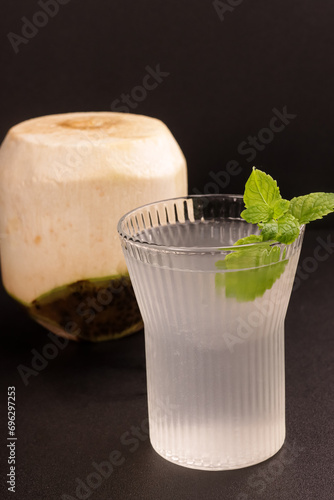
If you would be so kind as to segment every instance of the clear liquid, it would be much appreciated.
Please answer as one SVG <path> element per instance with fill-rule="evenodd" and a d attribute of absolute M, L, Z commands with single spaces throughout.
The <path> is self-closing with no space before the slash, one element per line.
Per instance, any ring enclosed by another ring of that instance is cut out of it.
<path fill-rule="evenodd" d="M 249 224 L 241 220 L 217 220 L 213 221 L 198 221 L 195 223 L 178 223 L 167 226 L 162 226 L 154 228 L 150 228 L 140 233 L 140 239 L 152 243 L 169 246 L 180 247 L 210 247 L 231 246 L 240 238 L 252 234 L 258 234 L 259 231 L 256 225 Z"/>
<path fill-rule="evenodd" d="M 150 436 L 153 447 L 167 459 L 189 467 L 208 469 L 224 469 L 242 467 L 264 460 L 277 452 L 283 443 L 285 435 L 284 374 L 284 320 L 293 281 L 298 254 L 290 258 L 283 274 L 263 296 L 249 302 L 239 302 L 233 298 L 226 298 L 224 290 L 216 289 L 214 262 L 218 256 L 208 254 L 182 257 L 169 255 L 163 263 L 167 268 L 147 264 L 128 257 L 127 261 L 132 281 L 144 320 L 146 349 Z M 144 237 L 146 241 L 175 246 L 219 246 L 230 245 L 253 229 L 250 225 L 237 222 L 179 224 L 146 231 Z"/>

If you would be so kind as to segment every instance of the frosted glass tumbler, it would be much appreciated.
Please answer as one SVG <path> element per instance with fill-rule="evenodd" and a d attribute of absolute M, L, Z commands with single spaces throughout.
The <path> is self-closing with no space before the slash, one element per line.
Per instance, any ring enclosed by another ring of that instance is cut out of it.
<path fill-rule="evenodd" d="M 266 250 L 259 250 L 260 243 L 249 244 L 240 254 L 240 247 L 232 246 L 238 239 L 259 232 L 257 227 L 242 220 L 239 215 L 244 208 L 242 196 L 228 195 L 188 196 L 187 197 L 161 201 L 137 209 L 127 214 L 119 221 L 118 229 L 130 276 L 144 322 L 145 338 L 150 439 L 153 448 L 167 460 L 191 468 L 211 470 L 235 469 L 252 465 L 267 459 L 279 450 L 285 439 L 284 323 L 303 237 L 304 227 L 296 241 L 289 245 L 266 243 Z"/>

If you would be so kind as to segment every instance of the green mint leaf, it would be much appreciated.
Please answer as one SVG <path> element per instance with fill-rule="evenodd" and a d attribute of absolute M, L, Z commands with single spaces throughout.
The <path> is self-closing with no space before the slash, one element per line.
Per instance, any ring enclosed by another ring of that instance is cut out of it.
<path fill-rule="evenodd" d="M 290 207 L 289 212 L 296 218 L 297 218 L 300 224 L 305 224 L 314 220 L 319 219 L 328 214 L 334 211 L 334 193 L 329 193 L 317 192 L 307 195 L 293 198 L 290 203 Z"/>
<path fill-rule="evenodd" d="M 270 220 L 274 214 L 274 210 L 267 205 L 263 203 L 256 205 L 246 209 L 241 213 L 241 217 L 247 222 L 255 224 L 262 222 L 266 222 Z"/>
<path fill-rule="evenodd" d="M 280 260 L 281 250 L 279 246 L 272 247 L 268 244 L 261 244 L 261 243 L 249 247 L 239 248 L 226 256 L 225 259 L 217 262 L 215 267 L 226 270 L 222 273 L 216 273 L 215 280 L 215 285 L 218 290 L 225 290 L 226 297 L 231 298 L 235 298 L 240 302 L 253 300 L 264 295 L 265 291 L 271 288 L 275 282 L 283 273 L 288 260 Z"/>
<path fill-rule="evenodd" d="M 261 234 L 263 241 L 274 240 L 278 239 L 277 238 L 278 228 L 278 222 L 274 220 L 272 220 L 267 223 L 261 225 L 261 230 L 262 228 Z"/>
<path fill-rule="evenodd" d="M 218 260 L 215 264 L 218 269 L 247 269 L 250 267 L 261 265 L 261 261 L 263 253 L 270 248 L 270 244 L 266 243 L 262 245 L 253 245 L 249 247 L 236 247 L 236 250 L 232 250 L 229 254 L 227 254 L 223 260 Z"/>
<path fill-rule="evenodd" d="M 291 203 L 287 200 L 283 199 L 280 199 L 276 201 L 274 205 L 274 213 L 273 218 L 276 219 L 277 219 L 283 215 L 288 211 L 290 204 Z"/>
<path fill-rule="evenodd" d="M 266 243 L 262 245 L 254 245 L 250 247 L 237 249 L 225 256 L 224 262 L 227 269 L 246 269 L 259 266 L 264 265 L 264 259 L 270 249 L 270 244 Z"/>
<path fill-rule="evenodd" d="M 264 204 L 272 208 L 273 208 L 275 204 L 281 197 L 277 183 L 271 176 L 253 167 L 253 170 L 247 182 L 246 183 L 244 195 L 244 201 L 246 208 L 248 208 L 259 205 Z"/>
<path fill-rule="evenodd" d="M 238 240 L 234 243 L 234 247 L 236 245 L 242 245 L 254 243 L 263 241 L 262 236 L 263 235 L 258 235 L 252 234 L 250 235 L 245 237 Z"/>
<path fill-rule="evenodd" d="M 287 213 L 277 220 L 278 228 L 277 233 L 275 237 L 278 241 L 282 243 L 289 244 L 293 242 L 298 236 L 300 231 L 300 225 L 298 220 L 294 216 L 289 213 Z"/>

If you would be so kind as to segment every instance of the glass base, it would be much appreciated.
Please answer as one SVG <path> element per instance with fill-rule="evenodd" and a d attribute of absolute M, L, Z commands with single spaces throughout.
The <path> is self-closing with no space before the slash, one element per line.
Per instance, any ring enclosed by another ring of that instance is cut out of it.
<path fill-rule="evenodd" d="M 249 467 L 263 462 L 269 459 L 278 453 L 284 444 L 285 436 L 277 448 L 270 452 L 259 454 L 247 459 L 236 462 L 232 460 L 230 461 L 223 460 L 219 461 L 210 461 L 206 459 L 191 459 L 173 455 L 162 449 L 157 448 L 151 443 L 152 447 L 161 457 L 170 462 L 180 466 L 197 470 L 215 471 L 234 470 Z"/>

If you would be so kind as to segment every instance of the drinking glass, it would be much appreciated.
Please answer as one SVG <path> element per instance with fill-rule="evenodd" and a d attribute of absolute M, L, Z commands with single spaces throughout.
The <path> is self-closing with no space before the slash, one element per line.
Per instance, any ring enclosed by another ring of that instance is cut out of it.
<path fill-rule="evenodd" d="M 272 242 L 248 244 L 242 247 L 232 245 L 239 239 L 259 232 L 257 226 L 245 222 L 239 215 L 244 208 L 242 195 L 199 195 L 161 201 L 138 208 L 123 216 L 117 225 L 131 280 L 144 322 L 150 438 L 153 448 L 167 460 L 191 468 L 211 470 L 235 469 L 252 465 L 265 460 L 277 452 L 283 444 L 285 436 L 284 323 L 304 233 L 303 226 L 297 240 L 289 245 Z"/>

